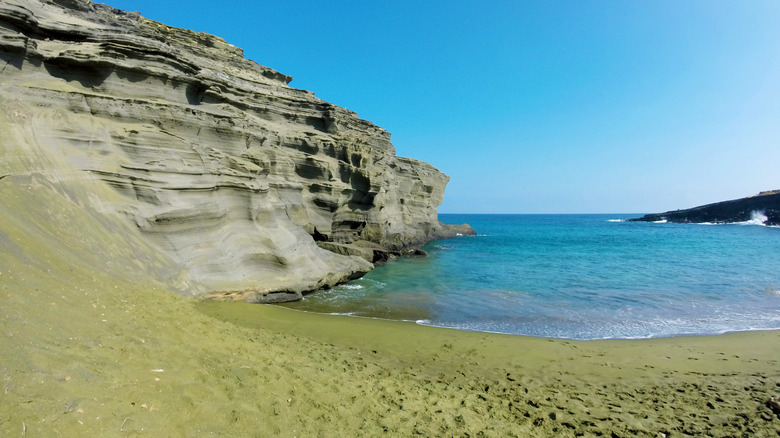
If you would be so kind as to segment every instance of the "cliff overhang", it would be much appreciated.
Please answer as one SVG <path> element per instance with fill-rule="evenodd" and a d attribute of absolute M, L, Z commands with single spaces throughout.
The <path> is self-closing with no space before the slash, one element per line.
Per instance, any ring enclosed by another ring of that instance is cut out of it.
<path fill-rule="evenodd" d="M 448 177 L 427 163 L 396 156 L 388 132 L 350 111 L 319 99 L 310 92 L 289 87 L 291 77 L 244 58 L 242 50 L 214 36 L 171 27 L 88 0 L 6 0 L 0 4 L 0 154 L 0 184 L 32 184 L 57 193 L 59 202 L 76 204 L 111 229 L 123 232 L 122 244 L 107 242 L 106 251 L 121 251 L 130 259 L 157 260 L 155 266 L 142 266 L 140 274 L 163 279 L 183 294 L 260 302 L 299 299 L 304 293 L 358 278 L 378 263 L 413 250 L 429 241 L 474 231 L 439 223 L 436 210 L 441 203 Z"/>

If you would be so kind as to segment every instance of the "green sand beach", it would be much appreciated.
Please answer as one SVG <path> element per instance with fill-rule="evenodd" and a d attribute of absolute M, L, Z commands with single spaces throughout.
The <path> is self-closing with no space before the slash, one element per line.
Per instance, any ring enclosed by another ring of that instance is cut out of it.
<path fill-rule="evenodd" d="M 33 178 L 28 185 L 0 184 L 0 221 L 4 251 L 0 255 L 0 437 L 64 436 L 540 436 L 778 436 L 780 423 L 763 402 L 780 391 L 780 332 L 750 332 L 718 336 L 627 341 L 569 341 L 456 331 L 407 323 L 305 313 L 277 307 L 239 303 L 206 303 L 174 294 L 140 270 L 155 260 L 139 259 L 117 225 L 97 223 L 95 218 Z"/>
<path fill-rule="evenodd" d="M 276 307 L 234 303 L 201 303 L 137 285 L 101 283 L 89 291 L 39 290 L 34 294 L 19 288 L 22 276 L 14 271 L 2 275 L 2 392 L 0 396 L 0 435 L 5 436 L 512 436 L 670 436 L 693 435 L 730 436 L 773 436 L 780 433 L 780 423 L 762 403 L 780 390 L 777 353 L 780 341 L 779 332 L 755 332 L 706 337 L 627 341 L 580 342 L 453 331 L 406 323 L 304 313 Z"/>
<path fill-rule="evenodd" d="M 419 3 L 394 5 L 248 2 L 240 6 L 211 2 L 148 2 L 169 11 L 152 16 L 229 38 L 176 28 L 86 0 L 2 0 L 0 8 L 0 437 L 563 437 L 780 436 L 780 417 L 765 402 L 780 395 L 780 331 L 759 331 L 712 336 L 622 341 L 572 341 L 449 330 L 402 322 L 305 313 L 278 306 L 200 300 L 205 294 L 272 302 L 359 277 L 377 263 L 414 250 L 425 242 L 471 229 L 440 224 L 439 211 L 479 213 L 638 211 L 736 192 L 755 193 L 754 187 L 774 188 L 778 158 L 777 64 L 777 6 L 654 3 L 482 4 Z M 389 132 L 368 120 L 394 127 L 400 149 L 448 169 L 446 174 L 427 163 L 397 155 Z M 249 60 L 252 56 L 301 76 L 291 87 L 291 76 Z M 350 104 L 350 110 L 322 100 L 319 93 Z M 441 211 L 449 179 L 456 180 Z"/>

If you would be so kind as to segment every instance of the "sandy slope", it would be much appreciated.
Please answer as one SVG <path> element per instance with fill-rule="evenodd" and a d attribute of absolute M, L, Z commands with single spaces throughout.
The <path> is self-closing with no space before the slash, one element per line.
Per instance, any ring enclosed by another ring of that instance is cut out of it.
<path fill-rule="evenodd" d="M 154 260 L 132 260 L 132 246 L 112 224 L 100 223 L 46 184 L 30 179 L 30 185 L 0 183 L 0 348 L 0 436 L 410 436 L 416 434 L 427 436 L 677 436 L 686 435 L 739 436 L 778 436 L 780 422 L 763 404 L 764 399 L 780 391 L 780 332 L 758 332 L 720 336 L 637 341 L 579 342 L 461 332 L 402 323 L 301 313 L 274 307 L 233 303 L 201 303 L 172 294 L 139 272 Z"/>

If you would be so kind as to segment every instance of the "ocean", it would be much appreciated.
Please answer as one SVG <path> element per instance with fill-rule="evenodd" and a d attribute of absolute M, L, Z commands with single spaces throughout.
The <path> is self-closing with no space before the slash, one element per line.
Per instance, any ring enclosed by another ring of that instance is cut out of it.
<path fill-rule="evenodd" d="M 469 223 L 478 234 L 431 242 L 425 248 L 429 256 L 406 256 L 375 269 L 359 280 L 305 296 L 304 300 L 284 306 L 307 311 L 413 321 L 420 324 L 466 330 L 570 339 L 612 339 L 666 337 L 780 328 L 780 228 L 763 226 L 757 221 L 727 225 L 626 222 L 632 215 L 466 215 L 442 214 L 439 219 L 445 223 Z"/>

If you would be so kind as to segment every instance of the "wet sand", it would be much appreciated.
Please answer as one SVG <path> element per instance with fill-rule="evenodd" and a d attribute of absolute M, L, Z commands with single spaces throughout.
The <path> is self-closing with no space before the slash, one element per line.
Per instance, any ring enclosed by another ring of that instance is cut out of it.
<path fill-rule="evenodd" d="M 763 403 L 770 396 L 780 394 L 780 331 L 754 332 L 718 336 L 629 341 L 569 341 L 453 331 L 397 322 L 302 313 L 278 307 L 232 303 L 203 303 L 173 294 L 141 269 L 160 264 L 130 251 L 122 233 L 103 226 L 79 207 L 62 202 L 48 191 L 0 184 L 0 376 L 0 437 L 167 436 L 490 436 L 779 436 L 780 421 Z"/>
<path fill-rule="evenodd" d="M 780 393 L 780 332 L 754 332 L 705 337 L 628 341 L 570 341 L 454 331 L 396 322 L 304 313 L 277 307 L 231 303 L 201 303 L 148 287 L 95 278 L 96 288 L 41 289 L 34 280 L 30 291 L 7 286 L 22 283 L 13 270 L 0 276 L 2 305 L 0 435 L 5 436 L 462 436 L 670 436 L 693 435 L 732 436 L 778 436 L 780 422 L 762 403 L 768 396 Z"/>

